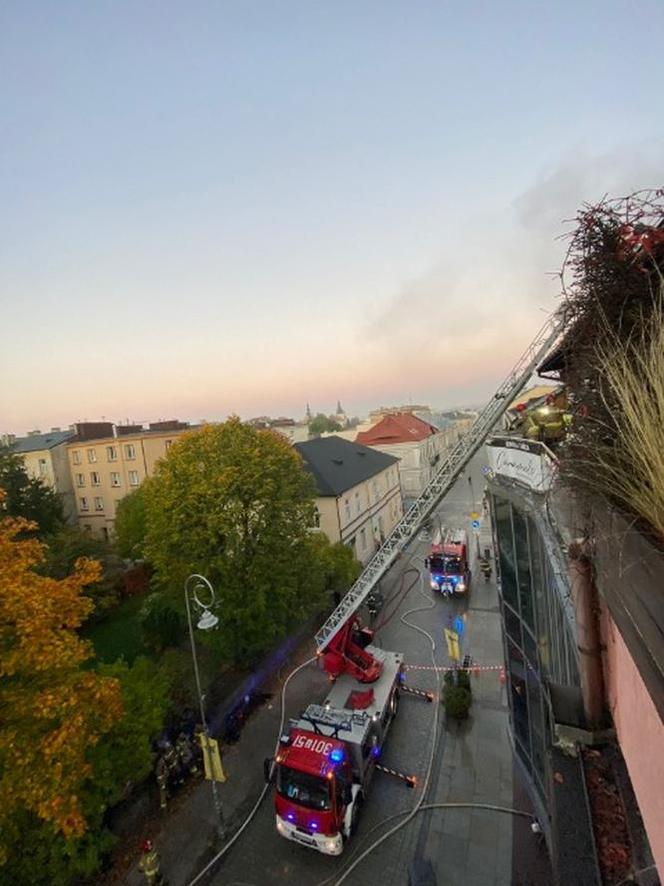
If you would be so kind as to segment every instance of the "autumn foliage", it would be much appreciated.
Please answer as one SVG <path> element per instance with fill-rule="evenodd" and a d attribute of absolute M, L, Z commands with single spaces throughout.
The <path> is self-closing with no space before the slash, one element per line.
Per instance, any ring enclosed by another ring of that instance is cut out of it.
<path fill-rule="evenodd" d="M 22 518 L 0 518 L 0 798 L 0 834 L 20 809 L 30 811 L 67 837 L 78 837 L 87 829 L 80 798 L 81 787 L 92 771 L 85 754 L 123 713 L 118 680 L 102 677 L 80 666 L 93 655 L 90 644 L 80 639 L 76 631 L 92 609 L 92 601 L 81 594 L 84 587 L 99 579 L 99 564 L 84 559 L 77 562 L 74 573 L 61 581 L 43 576 L 34 571 L 44 559 L 44 545 L 28 534 L 35 526 Z M 0 839 L 0 864 L 7 858 L 7 848 Z M 0 489 L 0 507 L 4 496 Z"/>

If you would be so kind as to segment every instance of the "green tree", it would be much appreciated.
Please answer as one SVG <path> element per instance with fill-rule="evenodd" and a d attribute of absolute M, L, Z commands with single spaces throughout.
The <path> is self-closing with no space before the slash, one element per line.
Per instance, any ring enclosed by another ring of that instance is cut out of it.
<path fill-rule="evenodd" d="M 299 456 L 284 438 L 274 432 L 252 428 L 234 417 L 226 422 L 183 435 L 159 464 L 145 492 L 147 525 L 146 556 L 155 567 L 162 587 L 171 587 L 181 607 L 183 581 L 192 572 L 204 573 L 216 588 L 222 625 L 215 641 L 226 655 L 236 663 L 247 662 L 270 645 L 320 603 L 321 586 L 307 584 L 315 549 L 310 530 L 314 519 L 314 485 Z"/>
<path fill-rule="evenodd" d="M 100 579 L 88 585 L 84 590 L 84 594 L 92 600 L 94 607 L 91 618 L 97 619 L 105 615 L 119 603 L 123 587 L 124 564 L 113 548 L 108 542 L 98 539 L 76 527 L 62 525 L 44 539 L 47 546 L 44 559 L 39 571 L 53 578 L 62 579 L 72 572 L 77 561 L 82 558 L 93 559 L 101 565 Z"/>
<path fill-rule="evenodd" d="M 117 507 L 114 527 L 116 547 L 123 558 L 135 560 L 143 558 L 143 550 L 146 532 L 145 493 L 145 485 L 135 490 L 120 501 Z"/>
<path fill-rule="evenodd" d="M 152 593 L 145 599 L 140 614 L 141 631 L 146 646 L 158 652 L 169 647 L 177 646 L 183 634 L 183 619 L 182 614 L 164 594 Z"/>
<path fill-rule="evenodd" d="M 318 413 L 310 422 L 308 427 L 311 434 L 318 435 L 329 432 L 333 432 L 341 430 L 341 427 L 336 420 L 321 413 Z"/>
<path fill-rule="evenodd" d="M 313 540 L 315 556 L 320 565 L 321 575 L 324 590 L 330 594 L 338 593 L 343 595 L 355 581 L 361 572 L 362 567 L 349 546 L 339 542 L 332 544 L 324 534 L 319 533 L 314 536 Z"/>
<path fill-rule="evenodd" d="M 7 447 L 0 446 L 0 486 L 5 492 L 5 498 L 0 510 L 4 515 L 12 517 L 22 517 L 37 524 L 38 534 L 43 536 L 56 530 L 63 522 L 62 504 L 56 492 L 37 479 L 30 477 L 25 470 L 22 459 Z"/>

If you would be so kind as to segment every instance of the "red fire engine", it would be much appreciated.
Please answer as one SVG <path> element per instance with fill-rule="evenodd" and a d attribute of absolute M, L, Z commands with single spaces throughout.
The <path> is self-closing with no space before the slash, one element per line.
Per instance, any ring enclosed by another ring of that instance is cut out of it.
<path fill-rule="evenodd" d="M 397 711 L 404 656 L 371 645 L 372 631 L 360 628 L 356 617 L 339 632 L 322 657 L 322 666 L 337 677 L 322 705 L 310 704 L 298 719 L 290 721 L 288 729 L 281 739 L 275 762 L 276 789 L 275 804 L 277 830 L 284 837 L 327 854 L 338 855 L 342 852 L 345 839 L 355 832 L 360 811 L 389 727 Z M 269 773 L 270 761 L 266 761 L 266 777 Z"/>
<path fill-rule="evenodd" d="M 468 592 L 471 576 L 467 556 L 468 545 L 466 532 L 462 529 L 453 529 L 437 534 L 432 544 L 429 558 L 425 562 L 431 574 L 431 588 L 440 592 L 445 595 L 464 594 Z"/>
<path fill-rule="evenodd" d="M 372 645 L 373 632 L 359 627 L 357 613 L 392 564 L 402 554 L 469 463 L 507 408 L 530 378 L 535 368 L 559 337 L 564 315 L 562 310 L 550 318 L 467 433 L 450 452 L 435 475 L 365 567 L 363 572 L 315 636 L 320 663 L 335 681 L 322 705 L 309 705 L 300 718 L 292 721 L 280 742 L 273 769 L 272 760 L 266 760 L 266 778 L 276 778 L 276 827 L 284 837 L 333 856 L 342 853 L 344 839 L 352 834 L 388 730 L 397 710 L 400 691 L 415 691 L 401 685 L 404 658 L 398 653 L 384 651 Z M 441 550 L 432 550 L 427 564 L 436 587 L 444 592 L 463 593 L 469 586 L 466 533 L 460 530 L 441 543 Z"/>

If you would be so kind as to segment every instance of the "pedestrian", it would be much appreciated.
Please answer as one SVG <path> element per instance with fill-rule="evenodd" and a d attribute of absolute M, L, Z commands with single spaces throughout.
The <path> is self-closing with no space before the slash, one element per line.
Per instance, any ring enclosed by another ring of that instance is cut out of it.
<path fill-rule="evenodd" d="M 152 841 L 148 839 L 141 844 L 141 848 L 142 854 L 139 863 L 139 869 L 144 875 L 146 880 L 147 886 L 156 886 L 163 883 L 163 879 L 160 873 L 160 864 L 157 852 Z"/>

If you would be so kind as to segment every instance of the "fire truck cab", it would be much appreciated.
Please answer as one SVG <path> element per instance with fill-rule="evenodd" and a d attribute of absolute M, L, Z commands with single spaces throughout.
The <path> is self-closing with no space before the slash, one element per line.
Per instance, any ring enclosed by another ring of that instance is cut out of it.
<path fill-rule="evenodd" d="M 425 563 L 431 574 L 431 588 L 446 595 L 466 594 L 470 584 L 471 575 L 468 563 L 468 544 L 466 532 L 462 529 L 453 529 L 436 535 L 432 544 L 430 554 Z"/>
<path fill-rule="evenodd" d="M 397 710 L 403 663 L 403 655 L 368 646 L 366 650 L 382 664 L 380 677 L 369 687 L 347 673 L 337 678 L 323 704 L 310 704 L 298 719 L 290 721 L 288 729 L 281 738 L 275 764 L 276 797 L 275 804 L 277 831 L 286 838 L 329 855 L 340 855 L 345 841 L 356 829 L 361 808 L 388 730 Z M 266 777 L 271 762 L 266 760 Z"/>

